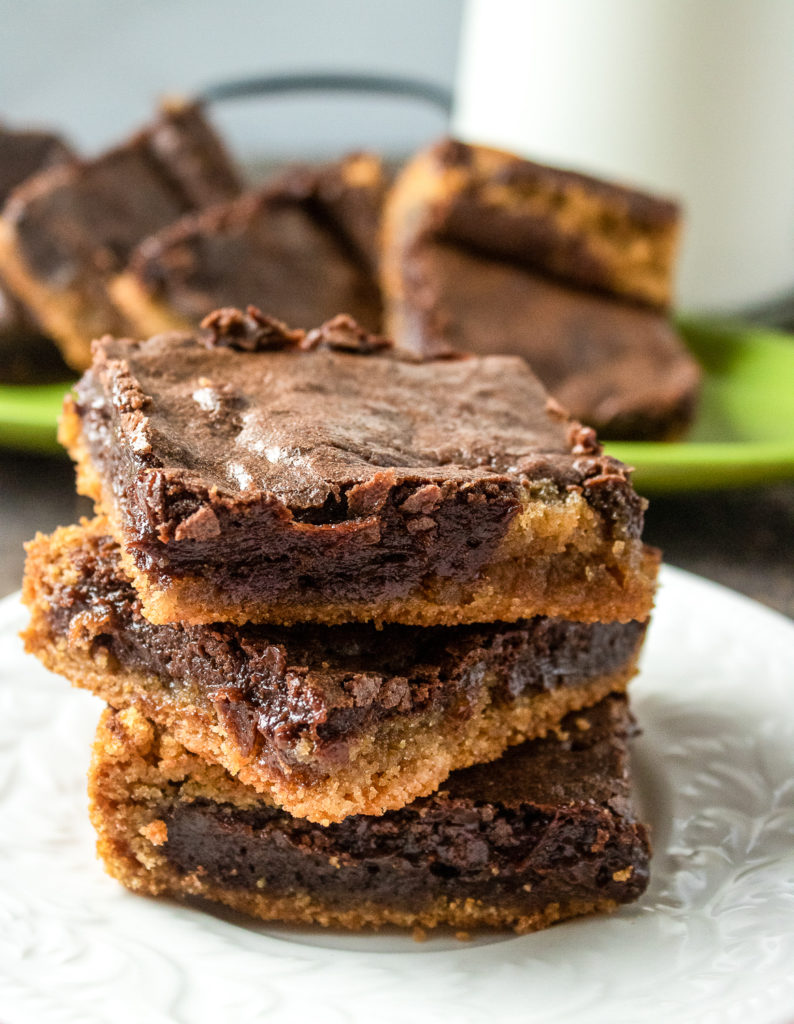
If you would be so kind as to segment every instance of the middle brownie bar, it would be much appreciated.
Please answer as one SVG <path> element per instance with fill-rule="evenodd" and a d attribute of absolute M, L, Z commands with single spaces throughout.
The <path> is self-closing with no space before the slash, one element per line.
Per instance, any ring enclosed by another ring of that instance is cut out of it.
<path fill-rule="evenodd" d="M 515 622 L 443 627 L 302 624 L 297 626 L 152 624 L 143 616 L 139 599 L 120 567 L 118 549 L 100 518 L 87 525 L 61 528 L 50 537 L 39 536 L 30 544 L 24 596 L 32 615 L 25 642 L 47 667 L 94 692 L 117 709 L 136 706 L 192 752 L 221 765 L 295 815 L 326 824 L 354 813 L 376 815 L 434 791 L 452 770 L 497 758 L 507 747 L 553 729 L 567 712 L 593 704 L 610 692 L 623 690 L 633 674 L 646 626 L 641 622 L 581 623 L 541 617 Z"/>

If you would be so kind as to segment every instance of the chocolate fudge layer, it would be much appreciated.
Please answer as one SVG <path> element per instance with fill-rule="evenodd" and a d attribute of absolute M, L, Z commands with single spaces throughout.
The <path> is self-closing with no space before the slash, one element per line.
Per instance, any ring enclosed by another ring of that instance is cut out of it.
<path fill-rule="evenodd" d="M 102 714 L 89 775 L 90 813 L 98 835 L 98 851 L 109 873 L 133 890 L 157 895 L 202 896 L 259 918 L 359 929 L 384 925 L 512 928 L 522 934 L 579 914 L 610 910 L 639 898 L 648 883 L 650 847 L 646 828 L 636 820 L 632 806 L 626 744 L 632 723 L 624 700 L 610 697 L 596 707 L 567 718 L 558 737 L 532 741 L 509 751 L 500 761 L 453 773 L 441 791 L 381 817 L 354 816 L 325 828 L 286 814 L 215 766 L 208 765 L 147 721 L 137 709 Z"/>
<path fill-rule="evenodd" d="M 603 454 L 593 432 L 566 418 L 520 359 L 504 357 L 417 360 L 341 317 L 308 334 L 291 330 L 252 309 L 218 311 L 198 335 L 167 333 L 141 343 L 107 338 L 96 344 L 94 364 L 66 404 L 60 437 L 78 463 L 78 487 L 104 509 L 147 617 L 154 622 L 399 622 L 422 625 L 508 620 L 544 615 L 587 621 L 645 619 L 650 611 L 659 555 L 640 542 L 644 503 L 631 488 L 627 467 Z"/>
<path fill-rule="evenodd" d="M 387 203 L 384 234 L 383 279 L 387 331 L 401 344 L 422 354 L 436 354 L 452 348 L 484 354 L 506 353 L 524 356 L 545 386 L 576 418 L 596 428 L 602 438 L 669 439 L 679 435 L 692 420 L 701 373 L 664 313 L 641 302 L 662 305 L 669 299 L 677 216 L 672 205 L 577 175 L 552 170 L 494 151 L 448 142 L 418 156 L 400 175 Z M 645 258 L 649 261 L 638 281 L 655 281 L 661 290 L 654 300 L 650 290 L 613 287 L 607 279 L 581 272 L 595 267 L 634 282 Z"/>
<path fill-rule="evenodd" d="M 645 630 L 645 623 L 581 623 L 541 618 L 509 624 L 447 627 L 300 624 L 296 626 L 153 625 L 144 618 L 134 590 L 120 569 L 117 545 L 103 534 L 102 521 L 57 530 L 51 537 L 38 536 L 29 546 L 24 594 L 32 615 L 25 642 L 47 667 L 88 688 L 116 708 L 136 706 L 196 754 L 220 764 L 294 814 L 321 821 L 338 820 L 351 813 L 377 814 L 435 790 L 452 769 L 498 757 L 506 747 L 553 728 L 566 713 L 624 688 L 634 671 Z"/>
<path fill-rule="evenodd" d="M 210 311 L 223 306 L 254 304 L 294 326 L 310 328 L 344 310 L 370 330 L 379 330 L 383 315 L 375 271 L 377 234 L 386 179 L 379 159 L 361 153 L 317 169 L 296 166 L 285 171 L 263 189 L 199 214 L 188 216 L 145 240 L 133 253 L 127 270 L 114 281 L 111 292 L 140 337 L 171 329 L 193 329 Z"/>
<path fill-rule="evenodd" d="M 129 325 L 107 295 L 109 278 L 122 269 L 135 245 L 143 238 L 200 205 L 225 200 L 240 192 L 237 176 L 222 147 L 195 104 L 171 103 L 163 108 L 157 120 L 123 144 L 93 160 L 76 162 L 38 174 L 12 193 L 0 217 L 0 270 L 17 296 L 33 310 L 38 320 L 62 347 L 67 361 L 80 370 L 90 363 L 90 340 L 109 330 L 125 331 Z"/>
<path fill-rule="evenodd" d="M 43 337 L 38 323 L 26 308 L 0 279 L 0 380 L 7 382 L 23 382 L 42 378 L 37 372 L 40 363 L 58 363 L 51 359 L 51 346 Z M 68 163 L 75 159 L 75 154 L 59 136 L 50 132 L 34 130 L 16 130 L 0 126 L 0 208 L 4 204 L 11 191 L 28 178 L 41 171 Z M 45 378 L 48 367 L 44 366 Z"/>
<path fill-rule="evenodd" d="M 222 306 L 254 304 L 294 326 L 310 328 L 344 310 L 370 330 L 379 331 L 382 317 L 380 295 L 374 272 L 375 246 L 385 179 L 379 159 L 360 154 L 316 170 L 297 166 L 283 173 L 264 189 L 183 219 L 147 239 L 133 252 L 128 269 L 111 285 L 114 299 L 134 326 L 134 334 L 143 337 L 168 329 L 194 329 L 205 315 Z"/>

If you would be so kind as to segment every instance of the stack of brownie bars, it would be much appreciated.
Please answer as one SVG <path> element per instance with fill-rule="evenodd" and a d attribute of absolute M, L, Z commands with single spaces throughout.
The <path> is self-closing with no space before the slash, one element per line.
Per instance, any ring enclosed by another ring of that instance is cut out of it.
<path fill-rule="evenodd" d="M 340 315 L 313 331 L 293 330 L 251 308 L 217 310 L 196 332 L 167 332 L 140 342 L 106 337 L 94 345 L 93 363 L 66 404 L 60 434 L 77 465 L 78 489 L 95 500 L 99 517 L 30 542 L 24 593 L 31 616 L 25 642 L 46 666 L 105 699 L 90 774 L 91 814 L 107 870 L 135 891 L 203 896 L 257 917 L 337 926 L 504 927 L 527 932 L 574 915 L 613 908 L 640 895 L 648 878 L 649 837 L 632 810 L 626 745 L 632 726 L 624 691 L 635 670 L 653 597 L 659 555 L 641 541 L 643 509 L 625 467 L 603 453 L 592 430 L 568 419 L 518 356 L 412 355 Z"/>

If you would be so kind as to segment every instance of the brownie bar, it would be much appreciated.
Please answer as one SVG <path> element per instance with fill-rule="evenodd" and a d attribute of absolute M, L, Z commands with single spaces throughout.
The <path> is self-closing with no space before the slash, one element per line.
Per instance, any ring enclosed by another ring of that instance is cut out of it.
<path fill-rule="evenodd" d="M 361 153 L 318 169 L 296 166 L 282 173 L 265 188 L 198 214 L 188 216 L 146 239 L 133 253 L 127 268 L 112 284 L 113 297 L 141 337 L 169 329 L 194 329 L 202 318 L 218 307 L 253 303 L 289 324 L 309 328 L 344 310 L 373 332 L 379 330 L 382 316 L 379 290 L 375 278 L 375 243 L 386 179 L 379 159 Z"/>
<path fill-rule="evenodd" d="M 646 619 L 651 606 L 659 555 L 640 542 L 644 503 L 631 488 L 627 467 L 604 455 L 592 431 L 568 420 L 519 358 L 463 356 L 422 362 L 341 317 L 306 335 L 251 310 L 245 315 L 232 309 L 212 315 L 199 335 L 165 334 L 140 343 L 106 338 L 95 345 L 95 362 L 66 405 L 60 437 L 78 463 L 78 487 L 104 510 L 148 619 L 154 622 L 391 621 L 422 625 L 509 620 L 544 615 L 588 621 Z"/>
<path fill-rule="evenodd" d="M 415 237 L 430 237 L 461 244 L 500 259 L 509 259 L 587 289 L 593 289 L 663 310 L 670 306 L 681 217 L 676 203 L 579 173 L 533 163 L 506 152 L 446 139 L 417 155 L 402 172 L 390 202 L 391 231 L 403 230 Z"/>
<path fill-rule="evenodd" d="M 612 910 L 639 897 L 648 883 L 650 847 L 646 828 L 637 822 L 632 808 L 626 743 L 632 724 L 625 701 L 614 697 L 566 719 L 559 737 L 533 741 L 512 749 L 498 762 L 453 773 L 443 790 L 381 817 L 354 816 L 325 828 L 286 814 L 215 766 L 208 765 L 147 721 L 138 710 L 105 711 L 99 726 L 89 778 L 90 813 L 98 835 L 98 850 L 108 872 L 134 891 L 208 898 L 258 918 L 359 929 L 384 925 L 470 928 L 499 927 L 526 933 L 579 914 Z"/>
<path fill-rule="evenodd" d="M 483 354 L 504 353 L 523 356 L 554 397 L 578 419 L 594 427 L 602 438 L 673 439 L 691 423 L 699 388 L 701 372 L 663 311 L 640 303 L 652 298 L 640 289 L 624 292 L 580 271 L 624 258 L 627 265 L 613 272 L 630 274 L 634 258 L 656 252 L 650 229 L 670 231 L 670 250 L 655 270 L 670 288 L 676 215 L 667 205 L 581 176 L 554 171 L 499 153 L 449 142 L 418 156 L 403 172 L 392 191 L 385 216 L 383 274 L 386 330 L 403 345 L 422 354 L 439 354 L 451 348 Z"/>
<path fill-rule="evenodd" d="M 122 269 L 134 246 L 143 238 L 203 203 L 225 200 L 239 192 L 239 181 L 221 145 L 205 121 L 198 105 L 173 102 L 164 107 L 157 120 L 125 143 L 93 160 L 76 162 L 38 174 L 14 191 L 5 205 L 0 222 L 0 270 L 18 297 L 32 309 L 43 326 L 61 344 L 66 360 L 80 370 L 90 363 L 90 340 L 110 330 L 125 331 L 128 325 L 107 294 L 107 281 Z"/>
<path fill-rule="evenodd" d="M 548 619 L 458 627 L 430 627 L 353 625 L 229 626 L 152 625 L 143 616 L 134 591 L 120 569 L 117 545 L 104 535 L 102 521 L 58 530 L 50 537 L 39 536 L 29 545 L 24 595 L 32 616 L 25 644 L 48 668 L 91 690 L 117 709 L 135 705 L 196 754 L 220 764 L 294 814 L 326 822 L 353 813 L 377 814 L 435 790 L 452 769 L 498 757 L 506 747 L 555 727 L 566 712 L 595 702 L 609 692 L 622 690 L 633 674 L 645 631 L 645 623 L 580 623 Z"/>
<path fill-rule="evenodd" d="M 58 367 L 57 361 L 52 359 L 52 345 L 43 338 L 41 329 L 32 315 L 0 278 L 0 381 L 16 383 L 42 379 L 42 374 L 37 373 L 40 363 L 44 363 L 43 373 Z M 48 131 L 30 130 L 16 130 L 0 126 L 0 209 L 14 188 L 33 175 L 48 168 L 64 165 L 76 159 L 75 154 L 59 136 Z"/>
<path fill-rule="evenodd" d="M 547 389 L 577 419 L 594 427 L 602 439 L 671 440 L 683 434 L 694 416 L 702 372 L 667 319 L 663 314 L 606 296 L 575 289 L 530 270 L 443 242 L 427 242 L 404 256 L 405 285 L 400 299 L 386 304 L 389 330 L 404 346 L 419 353 L 439 355 L 451 348 L 483 354 L 510 354 L 524 357 Z"/>

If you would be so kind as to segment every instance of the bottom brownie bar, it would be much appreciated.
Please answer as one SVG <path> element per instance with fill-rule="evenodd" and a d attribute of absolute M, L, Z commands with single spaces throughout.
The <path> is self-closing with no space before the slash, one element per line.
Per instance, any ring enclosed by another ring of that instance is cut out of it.
<path fill-rule="evenodd" d="M 202 761 L 132 708 L 117 713 L 108 708 L 100 721 L 89 778 L 91 817 L 99 835 L 98 851 L 109 873 L 134 890 L 150 893 L 205 897 L 261 919 L 306 922 L 357 929 L 390 923 L 402 926 L 509 927 L 520 933 L 540 929 L 558 920 L 596 911 L 609 911 L 640 896 L 648 882 L 649 842 L 646 827 L 634 820 L 626 745 L 633 725 L 625 698 L 613 695 L 593 708 L 568 716 L 556 738 L 528 741 L 493 763 L 456 771 L 437 793 L 379 817 L 355 816 L 325 827 L 292 817 L 218 767 Z"/>

